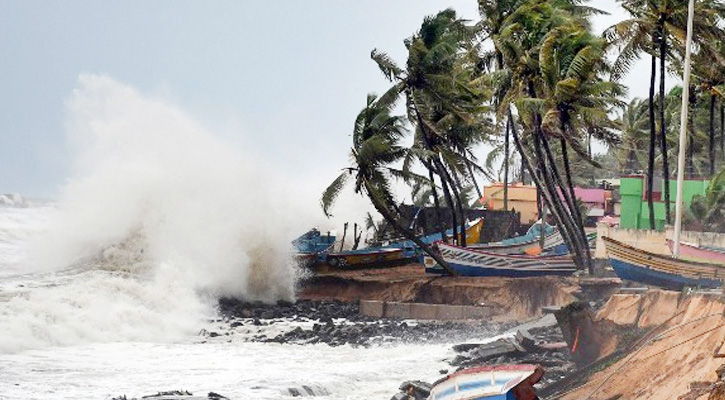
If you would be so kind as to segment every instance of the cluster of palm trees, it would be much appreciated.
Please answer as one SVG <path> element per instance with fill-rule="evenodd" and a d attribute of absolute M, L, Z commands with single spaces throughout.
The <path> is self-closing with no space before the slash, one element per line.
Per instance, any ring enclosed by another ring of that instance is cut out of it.
<path fill-rule="evenodd" d="M 619 44 L 619 54 L 613 66 L 613 77 L 617 78 L 628 71 L 634 60 L 642 56 L 650 56 L 650 88 L 646 108 L 648 113 L 646 119 L 641 111 L 646 107 L 639 101 L 633 101 L 625 114 L 625 126 L 634 136 L 627 136 L 628 130 L 622 131 L 625 142 L 632 151 L 644 150 L 633 144 L 634 137 L 640 137 L 645 123 L 648 128 L 647 192 L 651 229 L 655 223 L 653 199 L 652 195 L 657 142 L 659 142 L 663 182 L 663 190 L 667 224 L 672 223 L 670 200 L 670 172 L 669 161 L 672 156 L 668 150 L 676 141 L 675 129 L 679 132 L 679 118 L 673 119 L 672 115 L 679 116 L 678 106 L 681 89 L 674 89 L 669 94 L 665 93 L 666 77 L 668 73 L 680 74 L 684 57 L 687 20 L 687 0 L 623 0 L 622 5 L 632 17 L 609 28 L 604 35 L 609 40 Z M 720 0 L 697 0 L 695 4 L 693 27 L 693 41 L 696 51 L 693 55 L 693 79 L 691 83 L 689 101 L 691 108 L 695 107 L 703 97 L 709 96 L 710 115 L 709 119 L 708 176 L 714 175 L 716 162 L 715 157 L 715 109 L 718 96 L 722 115 L 725 78 L 725 55 L 723 19 L 725 15 L 725 4 Z M 694 113 L 690 113 L 688 130 L 690 134 L 687 170 L 693 176 L 695 169 L 694 151 L 700 144 L 695 139 Z M 655 94 L 656 79 L 659 64 L 659 92 Z M 633 160 L 631 153 L 626 156 L 629 161 Z"/>
<path fill-rule="evenodd" d="M 451 209 L 451 226 L 455 229 L 465 221 L 463 193 L 472 185 L 481 197 L 475 175 L 489 176 L 490 168 L 481 168 L 473 150 L 479 145 L 503 143 L 502 156 L 504 188 L 508 185 L 512 157 L 511 146 L 516 149 L 519 179 L 526 177 L 538 187 L 542 212 L 552 215 L 579 268 L 591 268 L 589 250 L 574 190 L 571 163 L 582 162 L 600 166 L 591 152 L 592 137 L 612 147 L 618 143 L 626 122 L 616 117 L 616 111 L 627 107 L 622 99 L 627 90 L 618 81 L 640 53 L 652 53 L 655 58 L 665 53 L 673 72 L 679 67 L 678 57 L 682 31 L 669 26 L 680 19 L 679 3 L 663 26 L 651 32 L 649 42 L 635 33 L 647 29 L 639 20 L 650 16 L 643 11 L 659 0 L 641 1 L 623 0 L 622 4 L 637 21 L 625 21 L 611 28 L 603 35 L 592 33 L 591 18 L 603 12 L 578 0 L 478 0 L 481 20 L 474 23 L 461 20 L 451 8 L 426 18 L 417 32 L 405 41 L 409 56 L 401 66 L 383 52 L 374 49 L 370 55 L 393 86 L 380 96 L 369 95 L 365 107 L 355 119 L 351 164 L 323 193 L 322 206 L 326 215 L 346 182 L 352 181 L 356 192 L 366 194 L 385 220 L 399 232 L 416 243 L 446 268 L 446 264 L 407 227 L 403 226 L 393 188 L 398 180 L 417 188 L 426 187 L 437 210 L 443 203 Z M 715 34 L 724 14 L 717 4 L 712 5 L 712 20 L 701 20 L 715 22 L 707 30 Z M 405 115 L 392 115 L 398 103 L 404 105 Z M 617 59 L 611 62 L 606 55 L 621 47 Z M 403 145 L 403 140 L 410 131 L 413 135 L 412 145 Z M 461 245 L 466 245 L 465 231 L 460 233 Z M 653 121 L 654 105 L 650 105 L 649 121 Z M 668 39 L 663 53 L 660 36 Z M 507 194 L 504 190 L 504 207 L 508 209 Z"/>

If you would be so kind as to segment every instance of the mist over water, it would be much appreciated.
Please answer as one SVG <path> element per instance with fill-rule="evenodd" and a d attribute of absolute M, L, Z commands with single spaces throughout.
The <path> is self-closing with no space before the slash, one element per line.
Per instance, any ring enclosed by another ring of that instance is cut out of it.
<path fill-rule="evenodd" d="M 0 353 L 54 345 L 68 345 L 88 342 L 176 340 L 199 331 L 199 322 L 213 314 L 217 296 L 233 296 L 262 301 L 293 300 L 297 271 L 291 260 L 290 238 L 300 233 L 290 229 L 289 216 L 279 211 L 290 208 L 282 187 L 264 163 L 222 141 L 169 103 L 144 95 L 105 76 L 84 75 L 67 102 L 69 141 L 77 155 L 72 174 L 42 232 L 32 234 L 26 258 L 22 263 L 23 271 L 36 273 L 17 280 L 17 295 L 0 300 Z"/>

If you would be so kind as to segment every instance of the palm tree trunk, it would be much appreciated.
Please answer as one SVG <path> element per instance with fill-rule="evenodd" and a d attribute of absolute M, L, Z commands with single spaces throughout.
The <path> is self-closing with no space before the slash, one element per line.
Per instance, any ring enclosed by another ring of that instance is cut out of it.
<path fill-rule="evenodd" d="M 503 208 L 506 212 L 509 210 L 508 205 L 508 189 L 509 155 L 509 143 L 510 125 L 511 121 L 507 118 L 506 127 L 504 147 L 504 177 L 503 200 Z"/>
<path fill-rule="evenodd" d="M 446 170 L 446 173 L 450 176 L 451 174 L 454 181 L 455 181 L 455 185 L 452 184 L 451 187 L 455 198 L 458 211 L 459 215 L 461 219 L 461 232 L 460 237 L 461 239 L 460 244 L 462 247 L 466 247 L 467 240 L 466 233 L 466 219 L 464 210 L 463 205 L 460 194 L 461 190 L 461 185 L 458 176 L 454 171 L 450 171 Z"/>
<path fill-rule="evenodd" d="M 447 180 L 440 169 L 441 165 L 437 165 L 438 170 L 438 174 L 441 179 L 441 183 L 443 192 L 449 209 L 451 214 L 452 230 L 453 236 L 453 243 L 457 245 L 458 235 L 458 228 L 456 212 L 455 205 L 453 198 L 451 194 Z"/>
<path fill-rule="evenodd" d="M 666 32 L 663 25 L 661 29 L 660 46 L 660 74 L 659 99 L 660 139 L 660 145 L 662 154 L 663 170 L 663 186 L 666 220 L 667 224 L 671 224 L 670 195 L 670 189 L 668 155 L 668 146 L 666 136 L 665 106 L 666 53 L 667 49 Z"/>
<path fill-rule="evenodd" d="M 536 192 L 546 200 L 550 193 L 541 178 L 541 177 L 534 168 L 533 164 L 526 152 L 517 133 L 514 120 L 510 109 L 508 111 L 511 124 L 511 131 L 515 146 L 521 157 L 522 168 L 528 172 L 531 179 L 536 185 L 539 190 Z M 568 230 L 563 222 L 563 218 L 555 207 L 552 210 L 560 231 L 566 243 L 573 247 L 571 244 L 573 241 Z M 574 250 L 572 253 L 575 263 L 581 268 L 583 265 L 578 255 Z"/>
<path fill-rule="evenodd" d="M 432 166 L 428 163 L 424 163 L 424 166 L 428 169 L 429 177 L 431 184 L 431 192 L 433 196 L 437 227 L 441 235 L 443 241 L 447 243 L 447 239 L 445 234 L 445 230 L 444 226 L 442 222 L 443 221 L 441 213 L 440 203 L 438 193 L 436 188 Z"/>
<path fill-rule="evenodd" d="M 478 200 L 480 200 L 483 196 L 474 174 L 473 170 L 470 163 L 469 163 L 467 159 L 466 160 L 466 164 L 468 172 L 471 178 L 471 180 L 473 184 L 478 196 Z M 464 157 L 465 159 L 465 154 Z"/>
<path fill-rule="evenodd" d="M 364 182 L 368 196 L 376 209 L 383 217 L 387 221 L 400 233 L 408 239 L 412 241 L 427 254 L 433 258 L 439 265 L 452 275 L 456 276 L 458 273 L 449 266 L 442 258 L 438 252 L 433 250 L 430 246 L 426 244 L 411 231 L 402 225 L 399 219 L 395 217 L 389 208 L 381 200 L 372 186 L 368 181 Z"/>
<path fill-rule="evenodd" d="M 650 141 L 649 146 L 649 158 L 647 178 L 647 196 L 649 212 L 650 229 L 655 230 L 655 218 L 653 198 L 654 174 L 655 152 L 655 121 L 654 100 L 655 86 L 656 64 L 656 58 L 653 54 L 651 57 L 651 72 L 649 94 Z"/>
<path fill-rule="evenodd" d="M 715 94 L 711 92 L 710 96 L 709 117 L 709 176 L 711 179 L 715 172 L 715 142 L 714 119 L 715 103 L 716 101 Z"/>
<path fill-rule="evenodd" d="M 540 181 L 546 189 L 542 191 L 545 202 L 549 207 L 556 218 L 561 232 L 566 232 L 565 238 L 570 250 L 574 256 L 576 264 L 583 269 L 588 266 L 584 259 L 584 251 L 578 237 L 576 225 L 571 214 L 564 206 L 561 200 L 560 192 L 557 188 L 556 178 L 552 173 L 556 167 L 552 162 L 547 166 L 547 158 L 542 149 L 541 142 L 545 141 L 541 127 L 541 117 L 538 113 L 534 113 L 534 135 L 542 140 L 535 140 L 534 147 L 538 163 L 538 171 L 540 175 Z M 539 187 L 540 192 L 543 187 Z"/>
<path fill-rule="evenodd" d="M 565 200 L 568 211 L 564 209 L 566 219 L 571 217 L 573 225 L 575 229 L 571 231 L 571 235 L 576 242 L 578 246 L 576 251 L 579 251 L 580 256 L 589 271 L 592 272 L 590 260 L 591 260 L 581 217 L 576 206 L 574 191 L 572 186 L 571 192 L 566 188 L 560 174 L 546 137 L 539 129 L 539 134 L 541 134 L 544 151 L 549 163 L 547 170 L 553 178 L 553 182 L 558 188 L 557 193 L 561 193 Z M 558 196 L 556 200 L 561 200 Z M 565 151 L 566 147 L 561 150 Z"/>
<path fill-rule="evenodd" d="M 567 149 L 566 139 L 561 138 L 562 154 L 567 182 L 571 197 L 575 201 L 576 198 L 571 176 L 570 164 Z M 585 248 L 587 265 L 590 274 L 594 273 L 591 261 L 591 255 L 587 240 L 583 222 L 582 217 L 575 203 L 572 211 L 576 217 L 581 233 L 583 239 L 586 245 Z"/>
<path fill-rule="evenodd" d="M 725 99 L 721 98 L 720 103 L 721 103 L 720 110 L 720 118 L 721 140 L 721 153 L 724 160 L 725 160 L 725 104 L 722 103 L 725 101 Z"/>

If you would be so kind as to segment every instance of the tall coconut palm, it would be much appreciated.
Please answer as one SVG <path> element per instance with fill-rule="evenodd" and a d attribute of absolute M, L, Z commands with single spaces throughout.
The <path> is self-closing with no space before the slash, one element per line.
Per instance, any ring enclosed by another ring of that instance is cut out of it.
<path fill-rule="evenodd" d="M 511 84 L 503 96 L 502 105 L 515 103 L 524 131 L 530 135 L 533 146 L 528 149 L 521 137 L 517 137 L 517 130 L 513 129 L 514 142 L 542 196 L 555 218 L 566 241 L 575 257 L 575 261 L 582 267 L 589 266 L 586 243 L 580 221 L 576 220 L 573 211 L 573 200 L 558 169 L 542 125 L 548 92 L 545 88 L 541 67 L 542 45 L 552 32 L 575 21 L 582 29 L 588 29 L 589 25 L 583 14 L 590 11 L 581 11 L 562 2 L 542 1 L 527 1 L 507 18 L 499 38 L 499 44 L 503 59 L 510 72 Z M 564 194 L 566 201 L 562 202 L 560 193 Z"/>
<path fill-rule="evenodd" d="M 651 133 L 647 188 L 651 228 L 654 228 L 654 210 L 652 200 L 652 192 L 655 156 L 655 118 L 654 105 L 656 59 L 659 59 L 659 99 L 665 99 L 665 82 L 667 73 L 666 60 L 677 61 L 675 55 L 683 53 L 687 22 L 687 2 L 679 0 L 619 0 L 622 5 L 630 14 L 632 18 L 618 23 L 604 32 L 608 39 L 618 42 L 622 47 L 615 63 L 614 76 L 621 76 L 643 52 L 649 54 L 651 61 L 650 88 L 649 102 L 650 106 L 650 127 Z M 694 24 L 694 43 L 703 48 L 711 48 L 713 44 L 722 39 L 722 30 L 719 25 L 725 15 L 725 7 L 718 0 L 704 0 L 696 2 Z M 661 149 L 664 186 L 666 221 L 671 223 L 669 179 L 668 145 L 664 102 L 658 104 L 659 130 L 659 138 Z"/>
<path fill-rule="evenodd" d="M 391 178 L 415 178 L 420 181 L 425 178 L 414 176 L 410 173 L 390 166 L 404 159 L 407 150 L 399 143 L 405 134 L 403 118 L 389 114 L 393 103 L 377 101 L 376 95 L 367 96 L 367 103 L 356 119 L 352 136 L 353 142 L 350 156 L 352 165 L 346 168 L 323 192 L 321 203 L 324 213 L 329 216 L 332 205 L 348 181 L 354 181 L 354 192 L 367 195 L 375 208 L 390 225 L 432 257 L 451 274 L 456 274 L 439 255 L 400 222 L 401 218 L 391 188 Z"/>
<path fill-rule="evenodd" d="M 709 96 L 708 119 L 708 153 L 709 175 L 711 178 L 715 173 L 715 115 L 717 99 L 725 96 L 725 54 L 725 45 L 720 41 L 717 46 L 717 51 L 713 52 L 709 47 L 703 48 L 695 54 L 694 71 L 695 79 L 704 93 Z"/>
<path fill-rule="evenodd" d="M 418 32 L 404 42 L 409 52 L 405 68 L 401 68 L 386 54 L 377 50 L 372 51 L 371 56 L 386 77 L 394 83 L 393 91 L 405 97 L 409 121 L 416 127 L 415 144 L 405 165 L 412 165 L 414 160 L 418 160 L 428 169 L 431 185 L 435 185 L 434 174 L 438 177 L 447 204 L 458 204 L 451 212 L 454 237 L 458 237 L 456 230 L 465 219 L 460 193 L 461 189 L 461 176 L 473 179 L 471 170 L 478 167 L 472 159 L 469 147 L 478 140 L 481 128 L 486 123 L 481 117 L 482 94 L 470 85 L 471 75 L 467 56 L 472 30 L 461 20 L 457 18 L 455 11 L 448 9 L 425 19 Z M 461 232 L 462 244 L 466 244 L 465 232 Z M 434 190 L 434 202 L 438 205 L 437 195 Z"/>
<path fill-rule="evenodd" d="M 584 149 L 581 143 L 595 133 L 599 139 L 611 142 L 617 137 L 612 131 L 617 126 L 609 117 L 609 109 L 622 106 L 619 98 L 625 90 L 619 84 L 601 79 L 600 74 L 607 69 L 605 58 L 605 41 L 591 33 L 583 21 L 573 18 L 571 22 L 553 29 L 548 33 L 542 42 L 539 58 L 544 104 L 544 114 L 542 122 L 545 150 L 548 137 L 559 139 L 568 189 L 561 187 L 569 209 L 576 210 L 576 200 L 572 180 L 568 147 L 572 147 L 580 157 L 593 163 L 591 152 Z M 583 222 L 579 213 L 573 213 L 581 231 L 580 233 L 584 238 Z"/>

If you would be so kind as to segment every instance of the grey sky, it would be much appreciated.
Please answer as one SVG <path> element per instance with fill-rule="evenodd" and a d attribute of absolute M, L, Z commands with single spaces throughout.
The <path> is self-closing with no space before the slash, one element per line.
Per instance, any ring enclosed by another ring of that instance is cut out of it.
<path fill-rule="evenodd" d="M 477 18 L 475 0 L 436 1 L 430 0 L 400 0 L 342 1 L 338 0 L 274 1 L 9 1 L 1 0 L 0 13 L 0 191 L 52 197 L 66 178 L 69 160 L 64 131 L 65 100 L 71 94 L 80 73 L 102 73 L 141 91 L 164 96 L 207 126 L 243 146 L 276 161 L 280 171 L 322 189 L 346 163 L 352 122 L 369 92 L 381 92 L 389 86 L 368 56 L 374 46 L 388 52 L 397 60 L 404 61 L 405 51 L 402 41 L 419 27 L 423 17 L 452 6 L 465 18 Z M 645 96 L 648 81 L 646 65 L 639 64 L 627 81 L 631 95 Z M 614 14 L 595 20 L 597 31 L 626 16 L 611 0 L 590 3 Z"/>

